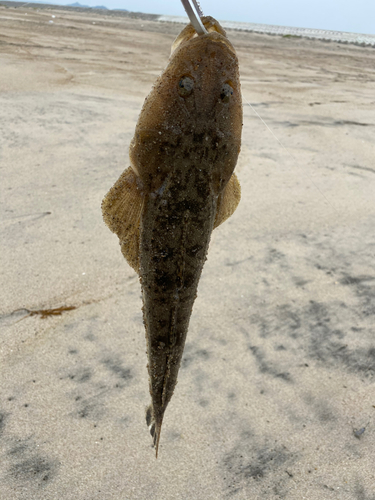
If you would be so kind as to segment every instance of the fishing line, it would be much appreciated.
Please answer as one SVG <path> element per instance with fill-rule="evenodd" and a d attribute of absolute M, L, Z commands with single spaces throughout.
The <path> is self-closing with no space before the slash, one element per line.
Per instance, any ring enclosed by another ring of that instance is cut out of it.
<path fill-rule="evenodd" d="M 244 96 L 242 96 L 245 101 L 250 107 L 256 115 L 261 121 L 271 134 L 281 147 L 289 156 L 292 160 L 296 167 L 297 165 L 297 161 L 291 153 L 284 145 L 275 134 L 265 121 L 251 104 Z M 335 211 L 339 214 L 339 212 L 331 203 L 317 185 L 308 174 L 304 173 L 304 174 L 325 200 L 328 205 Z"/>

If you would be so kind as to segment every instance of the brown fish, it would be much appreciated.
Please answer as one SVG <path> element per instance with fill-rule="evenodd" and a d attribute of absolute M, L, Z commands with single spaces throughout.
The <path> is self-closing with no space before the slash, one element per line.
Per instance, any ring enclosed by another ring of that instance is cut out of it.
<path fill-rule="evenodd" d="M 122 252 L 128 262 L 140 276 L 143 298 L 143 313 L 146 332 L 150 391 L 152 402 L 146 413 L 146 419 L 153 437 L 157 456 L 161 428 L 165 411 L 175 388 L 190 318 L 199 280 L 206 257 L 212 230 L 233 214 L 240 200 L 240 187 L 234 171 L 240 149 L 242 124 L 242 108 L 238 64 L 235 51 L 218 22 L 210 17 L 203 17 L 202 21 L 209 33 L 198 36 L 190 24 L 182 31 L 173 44 L 169 63 L 145 100 L 130 147 L 130 166 L 121 176 L 103 200 L 102 206 L 104 221 L 119 238 Z"/>

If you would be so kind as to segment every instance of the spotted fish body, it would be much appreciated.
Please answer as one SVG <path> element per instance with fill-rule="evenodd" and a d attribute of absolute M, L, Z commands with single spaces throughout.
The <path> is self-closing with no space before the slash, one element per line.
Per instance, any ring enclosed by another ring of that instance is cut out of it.
<path fill-rule="evenodd" d="M 197 36 L 191 25 L 186 26 L 172 46 L 172 54 L 168 65 L 153 87 L 143 106 L 130 147 L 130 167 L 125 171 L 104 199 L 102 207 L 104 219 L 110 229 L 119 236 L 122 252 L 129 263 L 139 274 L 142 287 L 144 321 L 146 332 L 151 403 L 146 415 L 157 453 L 164 413 L 173 394 L 183 353 L 190 318 L 199 280 L 206 257 L 212 231 L 233 213 L 240 199 L 240 188 L 234 172 L 240 148 L 242 121 L 242 108 L 237 58 L 234 49 L 217 21 L 208 17 L 202 20 L 209 34 Z"/>

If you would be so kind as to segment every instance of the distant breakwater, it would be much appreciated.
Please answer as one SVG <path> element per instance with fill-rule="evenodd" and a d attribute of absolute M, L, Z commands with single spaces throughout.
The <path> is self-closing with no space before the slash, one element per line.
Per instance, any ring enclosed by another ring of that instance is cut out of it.
<path fill-rule="evenodd" d="M 287 37 L 300 37 L 312 39 L 365 46 L 371 46 L 375 47 L 375 35 L 360 34 L 354 33 L 315 29 L 290 27 L 252 23 L 237 22 L 231 21 L 220 21 L 220 23 L 225 29 L 257 33 L 261 34 L 276 35 Z M 187 23 L 188 18 L 173 16 L 159 16 L 157 21 L 166 22 L 170 22 Z"/>

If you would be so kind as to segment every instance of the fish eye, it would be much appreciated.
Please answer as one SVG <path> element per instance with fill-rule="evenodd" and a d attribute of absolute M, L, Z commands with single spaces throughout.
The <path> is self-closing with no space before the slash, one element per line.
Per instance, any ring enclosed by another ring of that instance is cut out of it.
<path fill-rule="evenodd" d="M 230 84 L 226 83 L 222 86 L 220 97 L 223 103 L 227 103 L 231 100 L 230 99 L 234 92 L 234 90 Z"/>
<path fill-rule="evenodd" d="M 193 90 L 194 85 L 194 81 L 191 77 L 187 76 L 183 76 L 185 77 L 182 77 L 178 84 L 178 91 L 180 95 L 180 96 L 185 97 L 191 94 Z"/>

